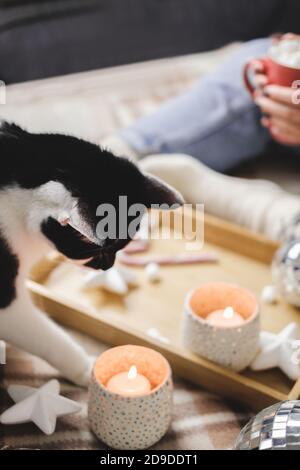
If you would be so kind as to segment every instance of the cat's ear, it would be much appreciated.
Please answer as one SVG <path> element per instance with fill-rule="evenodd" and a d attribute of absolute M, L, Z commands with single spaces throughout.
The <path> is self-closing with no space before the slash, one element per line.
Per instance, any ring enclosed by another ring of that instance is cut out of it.
<path fill-rule="evenodd" d="M 177 190 L 166 183 L 157 177 L 146 173 L 144 173 L 144 192 L 145 190 L 144 198 L 145 204 L 148 209 L 153 205 L 166 205 L 171 206 L 176 205 L 180 206 L 184 204 L 184 200 L 181 194 Z"/>

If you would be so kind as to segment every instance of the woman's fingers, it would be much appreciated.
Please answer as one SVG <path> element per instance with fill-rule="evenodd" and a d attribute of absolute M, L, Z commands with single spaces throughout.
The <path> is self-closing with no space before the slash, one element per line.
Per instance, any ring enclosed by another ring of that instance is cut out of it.
<path fill-rule="evenodd" d="M 260 108 L 264 115 L 261 120 L 263 126 L 268 128 L 274 139 L 285 144 L 296 145 L 300 145 L 300 104 L 298 104 L 300 96 L 299 91 L 292 87 L 285 87 L 277 85 L 272 85 L 268 84 L 268 79 L 265 73 L 263 60 L 251 60 L 251 66 L 253 74 L 253 83 L 256 89 L 255 97 L 254 101 Z M 289 33 L 282 36 L 280 39 L 299 39 L 300 36 Z M 297 96 L 293 95 L 297 92 Z"/>
<path fill-rule="evenodd" d="M 251 67 L 253 79 L 252 77 L 254 87 L 259 90 L 260 90 L 265 86 L 267 85 L 268 81 L 266 76 L 264 72 L 264 67 L 263 62 L 257 59 L 252 59 L 250 69 Z"/>
<path fill-rule="evenodd" d="M 264 127 L 269 128 L 270 128 L 271 122 L 270 118 L 269 118 L 265 116 L 264 115 L 261 119 L 261 123 Z"/>
<path fill-rule="evenodd" d="M 264 116 L 261 120 L 261 124 L 265 127 L 269 129 L 274 139 L 282 143 L 296 145 L 300 145 L 300 137 L 299 126 L 290 123 L 285 120 L 277 118 L 269 118 Z"/>
<path fill-rule="evenodd" d="M 275 129 L 270 129 L 271 134 L 274 139 L 275 140 L 281 144 L 298 146 L 300 143 L 298 138 L 294 136 L 292 136 L 288 134 L 280 133 Z"/>
<path fill-rule="evenodd" d="M 275 132 L 288 134 L 292 136 L 298 137 L 298 141 L 300 142 L 300 137 L 299 126 L 296 125 L 281 119 L 275 118 L 271 119 L 270 120 L 270 127 L 276 130 L 275 131 Z"/>
<path fill-rule="evenodd" d="M 252 69 L 254 73 L 262 73 L 264 70 L 264 66 L 261 60 L 257 59 L 252 59 L 251 62 L 251 69 Z"/>
<path fill-rule="evenodd" d="M 259 93 L 268 82 L 267 78 L 265 74 L 265 70 L 264 63 L 259 59 L 251 58 L 248 62 L 247 68 L 247 72 L 248 78 L 251 82 L 252 87 Z"/>
<path fill-rule="evenodd" d="M 292 105 L 283 104 L 264 96 L 260 96 L 255 98 L 255 103 L 260 107 L 262 112 L 274 117 L 280 118 L 299 125 L 299 134 L 300 132 L 300 109 Z"/>
<path fill-rule="evenodd" d="M 253 79 L 255 87 L 262 88 L 266 86 L 268 81 L 266 75 L 259 73 L 255 73 Z"/>
<path fill-rule="evenodd" d="M 293 94 L 295 90 L 289 87 L 285 87 L 277 85 L 266 85 L 264 88 L 264 92 L 266 93 L 268 97 L 280 103 L 281 103 L 289 105 L 293 105 Z"/>

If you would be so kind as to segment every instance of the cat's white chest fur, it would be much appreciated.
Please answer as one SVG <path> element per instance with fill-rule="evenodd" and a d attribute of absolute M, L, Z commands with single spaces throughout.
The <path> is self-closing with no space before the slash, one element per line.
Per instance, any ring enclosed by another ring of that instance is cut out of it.
<path fill-rule="evenodd" d="M 58 182 L 51 181 L 35 189 L 26 189 L 16 186 L 12 186 L 0 191 L 0 229 L 5 238 L 9 243 L 12 250 L 19 258 L 21 262 L 21 271 L 23 272 L 29 269 L 50 247 L 49 243 L 43 236 L 40 231 L 41 222 L 49 217 L 59 220 L 62 213 L 67 214 L 71 214 L 71 212 L 76 205 L 76 201 L 62 184 Z"/>
<path fill-rule="evenodd" d="M 36 189 L 25 189 L 13 186 L 0 191 L 0 233 L 9 244 L 11 252 L 18 257 L 19 267 L 16 281 L 17 297 L 7 308 L 0 310 L 0 338 L 15 345 L 44 359 L 62 372 L 65 377 L 80 385 L 87 385 L 89 377 L 92 361 L 82 348 L 61 328 L 35 307 L 25 286 L 25 281 L 31 266 L 49 250 L 50 246 L 40 231 L 41 222 L 49 217 L 59 220 L 62 213 L 71 214 L 76 202 L 62 184 L 55 182 L 50 182 Z"/>

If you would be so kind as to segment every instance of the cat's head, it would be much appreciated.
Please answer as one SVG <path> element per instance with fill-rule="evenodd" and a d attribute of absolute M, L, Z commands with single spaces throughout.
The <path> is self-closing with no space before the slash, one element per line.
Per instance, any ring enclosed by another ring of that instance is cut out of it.
<path fill-rule="evenodd" d="M 30 134 L 15 126 L 7 126 L 6 132 L 9 137 L 10 145 L 6 144 L 6 150 L 11 152 L 12 157 L 7 169 L 13 173 L 17 184 L 22 188 L 31 190 L 32 202 L 29 220 L 32 227 L 38 227 L 46 238 L 62 253 L 71 259 L 84 260 L 86 265 L 95 268 L 108 269 L 114 263 L 116 252 L 128 243 L 136 230 L 143 211 L 154 205 L 164 204 L 171 207 L 175 204 L 181 205 L 183 201 L 178 192 L 157 178 L 141 172 L 136 165 L 125 158 L 118 157 L 96 145 L 73 137 L 55 134 Z"/>

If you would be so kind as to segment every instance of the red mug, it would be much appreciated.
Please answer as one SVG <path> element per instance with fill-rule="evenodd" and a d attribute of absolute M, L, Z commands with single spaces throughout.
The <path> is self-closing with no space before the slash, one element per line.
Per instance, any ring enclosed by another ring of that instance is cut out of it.
<path fill-rule="evenodd" d="M 249 79 L 249 69 L 253 66 L 253 62 L 259 61 L 263 67 L 263 71 L 266 75 L 268 80 L 268 84 L 275 84 L 287 87 L 291 87 L 295 80 L 300 80 L 300 68 L 295 68 L 283 65 L 266 56 L 262 58 L 249 60 L 244 66 L 243 75 L 244 81 L 247 88 L 252 95 L 254 94 L 255 90 Z"/>

